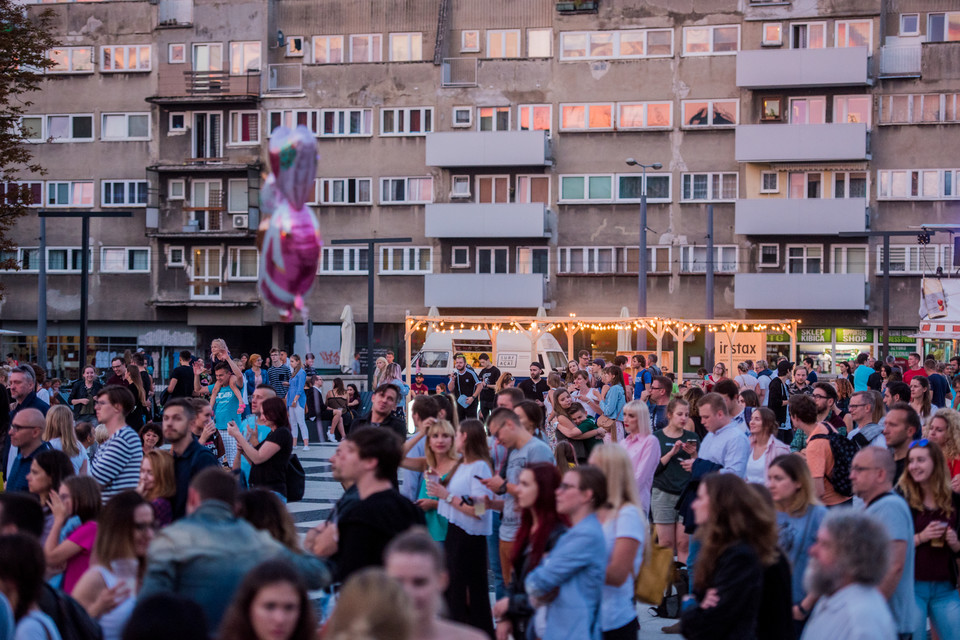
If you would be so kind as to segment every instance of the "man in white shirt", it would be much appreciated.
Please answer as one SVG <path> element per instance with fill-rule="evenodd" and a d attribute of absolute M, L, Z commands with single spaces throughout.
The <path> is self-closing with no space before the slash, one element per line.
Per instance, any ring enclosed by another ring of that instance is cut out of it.
<path fill-rule="evenodd" d="M 699 451 L 693 452 L 691 458 L 680 463 L 688 472 L 691 468 L 698 457 L 722 466 L 721 473 L 734 473 L 743 479 L 746 474 L 746 467 L 750 449 L 749 441 L 740 427 L 730 417 L 725 398 L 718 393 L 709 393 L 702 397 L 698 404 L 701 420 L 708 433 L 701 444 Z"/>

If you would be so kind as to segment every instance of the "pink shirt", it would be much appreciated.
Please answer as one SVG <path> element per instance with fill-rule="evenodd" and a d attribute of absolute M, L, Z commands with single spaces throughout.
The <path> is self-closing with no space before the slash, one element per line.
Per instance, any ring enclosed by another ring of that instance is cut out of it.
<path fill-rule="evenodd" d="M 96 536 L 97 528 L 97 522 L 92 520 L 81 525 L 68 536 L 67 540 L 79 545 L 82 551 L 67 561 L 64 573 L 63 590 L 66 594 L 70 594 L 82 575 L 89 567 L 91 553 Z"/>
<path fill-rule="evenodd" d="M 654 474 L 660 459 L 660 448 L 659 443 L 653 435 L 645 435 L 633 434 L 628 436 L 622 441 L 622 445 L 626 450 L 633 466 L 635 480 L 637 484 L 639 494 L 644 514 L 649 511 Z"/>

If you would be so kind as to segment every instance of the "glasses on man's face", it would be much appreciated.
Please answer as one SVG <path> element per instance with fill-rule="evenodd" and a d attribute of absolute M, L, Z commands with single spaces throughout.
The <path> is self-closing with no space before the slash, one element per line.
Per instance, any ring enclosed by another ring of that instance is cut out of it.
<path fill-rule="evenodd" d="M 558 490 L 563 491 L 565 491 L 571 489 L 575 489 L 579 490 L 579 487 L 577 485 L 568 483 L 563 483 L 563 482 L 558 485 Z"/>
<path fill-rule="evenodd" d="M 29 429 L 38 429 L 41 427 L 37 427 L 28 425 L 23 425 L 11 424 L 10 431 L 19 431 Z"/>
<path fill-rule="evenodd" d="M 916 447 L 922 447 L 920 448 L 926 447 L 930 444 L 929 440 L 926 438 L 914 441 L 910 444 L 909 449 L 912 449 Z"/>
<path fill-rule="evenodd" d="M 864 403 L 860 403 L 854 404 L 852 403 L 847 406 L 851 409 L 856 408 L 860 408 L 869 406 L 870 405 Z"/>
<path fill-rule="evenodd" d="M 826 395 L 824 394 L 819 394 L 813 393 L 812 396 L 817 399 L 826 399 L 830 398 Z"/>
<path fill-rule="evenodd" d="M 101 407 L 110 405 L 109 401 L 103 401 L 97 400 L 99 401 L 95 401 L 95 406 Z"/>
<path fill-rule="evenodd" d="M 663 388 L 664 387 L 650 385 L 651 390 L 662 390 Z"/>

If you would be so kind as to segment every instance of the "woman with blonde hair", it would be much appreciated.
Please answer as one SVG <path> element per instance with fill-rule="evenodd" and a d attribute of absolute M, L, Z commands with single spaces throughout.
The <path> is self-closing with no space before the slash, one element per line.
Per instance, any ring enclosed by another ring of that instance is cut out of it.
<path fill-rule="evenodd" d="M 166 526 L 172 522 L 172 512 L 171 499 L 176 495 L 176 482 L 174 470 L 174 458 L 168 451 L 154 449 L 145 454 L 141 463 L 139 484 L 136 491 L 153 506 L 158 527 Z"/>
<path fill-rule="evenodd" d="M 960 493 L 960 413 L 953 409 L 946 408 L 938 410 L 923 428 L 923 436 L 936 443 L 942 450 L 950 476 L 952 490 Z"/>
<path fill-rule="evenodd" d="M 622 442 L 624 448 L 632 465 L 634 479 L 644 515 L 649 511 L 654 475 L 660 461 L 660 445 L 658 439 L 651 434 L 651 423 L 649 411 L 646 402 L 639 400 L 635 400 L 625 405 L 623 412 L 624 428 L 626 435 Z"/>
<path fill-rule="evenodd" d="M 506 388 L 513 387 L 515 384 L 515 380 L 512 374 L 508 373 L 503 373 L 498 379 L 495 385 L 495 393 L 499 393 L 501 391 Z"/>
<path fill-rule="evenodd" d="M 460 459 L 455 448 L 456 430 L 448 420 L 422 420 L 421 427 L 415 435 L 407 440 L 404 446 L 404 458 L 401 463 L 401 467 L 423 474 L 416 503 L 424 513 L 428 531 L 435 541 L 442 542 L 447 538 L 448 520 L 438 513 L 439 499 L 429 494 L 427 490 L 428 480 L 434 480 L 445 486 L 449 483 L 453 471 L 457 468 Z M 427 440 L 424 457 L 407 457 L 406 455 L 424 436 Z"/>
<path fill-rule="evenodd" d="M 615 640 L 637 637 L 639 630 L 634 600 L 633 578 L 639 572 L 649 525 L 638 494 L 631 461 L 623 447 L 611 444 L 597 446 L 590 455 L 589 464 L 594 465 L 602 471 L 606 479 L 607 489 L 607 503 L 597 510 L 597 516 L 602 524 L 608 558 L 601 603 L 601 629 L 604 640 Z"/>
<path fill-rule="evenodd" d="M 373 384 L 372 389 L 376 389 L 384 380 L 385 371 L 388 363 L 385 357 L 378 357 L 375 362 L 375 369 L 373 379 Z"/>
<path fill-rule="evenodd" d="M 64 405 L 58 405 L 50 408 L 47 414 L 42 440 L 50 443 L 53 448 L 62 451 L 69 457 L 76 475 L 87 475 L 88 458 L 85 451 L 81 449 L 76 438 L 74 417 L 72 411 Z"/>
<path fill-rule="evenodd" d="M 336 606 L 325 628 L 324 640 L 412 640 L 411 634 L 414 627 L 414 607 L 402 587 L 388 576 L 383 569 L 370 567 L 357 572 L 350 577 L 340 592 Z"/>

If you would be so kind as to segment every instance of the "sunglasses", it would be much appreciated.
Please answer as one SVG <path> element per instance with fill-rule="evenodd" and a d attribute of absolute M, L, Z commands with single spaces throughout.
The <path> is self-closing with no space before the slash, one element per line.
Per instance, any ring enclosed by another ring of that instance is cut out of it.
<path fill-rule="evenodd" d="M 923 438 L 915 441 L 910 444 L 909 449 L 912 449 L 916 447 L 926 448 L 930 443 L 929 439 Z"/>

